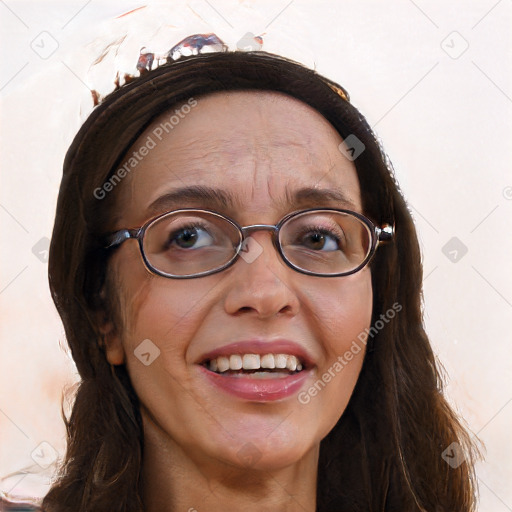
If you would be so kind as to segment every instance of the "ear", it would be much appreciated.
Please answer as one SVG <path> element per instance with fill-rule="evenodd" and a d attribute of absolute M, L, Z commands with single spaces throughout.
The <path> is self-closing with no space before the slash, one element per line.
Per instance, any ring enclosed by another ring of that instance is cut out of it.
<path fill-rule="evenodd" d="M 99 331 L 100 331 L 104 345 L 105 352 L 107 360 L 111 365 L 121 365 L 125 363 L 125 353 L 121 338 L 111 320 L 106 321 L 104 320 L 100 325 Z"/>
<path fill-rule="evenodd" d="M 121 326 L 114 321 L 114 315 L 111 314 L 112 306 L 108 296 L 108 283 L 104 282 L 98 296 L 98 306 L 96 310 L 96 321 L 101 339 L 101 345 L 103 346 L 107 360 L 112 365 L 117 366 L 126 363 L 126 356 L 121 336 L 122 330 Z"/>
<path fill-rule="evenodd" d="M 125 352 L 119 330 L 112 319 L 112 316 L 107 313 L 109 307 L 107 306 L 105 289 L 103 288 L 100 293 L 100 300 L 101 306 L 96 312 L 96 323 L 101 339 L 100 343 L 104 348 L 107 360 L 112 365 L 121 365 L 125 363 Z"/>

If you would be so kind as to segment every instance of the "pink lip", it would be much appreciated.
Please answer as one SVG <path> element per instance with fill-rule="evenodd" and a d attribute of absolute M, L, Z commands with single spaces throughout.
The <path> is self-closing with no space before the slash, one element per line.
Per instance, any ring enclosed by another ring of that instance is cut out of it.
<path fill-rule="evenodd" d="M 263 402 L 280 400 L 290 396 L 299 391 L 305 380 L 310 376 L 310 371 L 306 370 L 282 378 L 266 379 L 255 379 L 248 376 L 244 376 L 236 377 L 228 375 L 218 374 L 209 370 L 203 366 L 198 367 L 204 376 L 215 386 L 233 395 L 246 400 Z"/>
<path fill-rule="evenodd" d="M 259 339 L 242 341 L 229 344 L 214 350 L 202 356 L 199 361 L 201 374 L 206 377 L 211 384 L 230 394 L 246 400 L 263 402 L 280 400 L 297 393 L 311 373 L 311 368 L 314 364 L 312 357 L 297 343 L 287 340 L 263 341 Z M 262 355 L 270 353 L 277 354 L 283 353 L 297 356 L 305 367 L 301 372 L 280 378 L 257 379 L 246 376 L 235 376 L 228 374 L 220 374 L 210 371 L 202 363 L 220 356 L 228 356 L 234 354 L 257 354 Z"/>
<path fill-rule="evenodd" d="M 261 355 L 266 354 L 284 354 L 295 355 L 308 368 L 315 364 L 313 359 L 307 351 L 298 344 L 290 340 L 280 339 L 272 341 L 264 341 L 260 339 L 252 339 L 254 340 L 241 341 L 233 343 L 220 347 L 205 354 L 200 358 L 199 363 L 200 364 L 220 356 L 229 356 L 233 354 L 257 354 Z"/>

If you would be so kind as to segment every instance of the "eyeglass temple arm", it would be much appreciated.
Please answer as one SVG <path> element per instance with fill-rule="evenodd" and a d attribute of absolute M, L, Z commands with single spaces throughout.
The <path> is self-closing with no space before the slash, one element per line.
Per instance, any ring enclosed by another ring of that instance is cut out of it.
<path fill-rule="evenodd" d="M 385 243 L 393 240 L 394 239 L 395 231 L 395 225 L 385 224 L 382 228 L 378 227 L 376 228 L 376 232 L 378 239 L 379 243 Z"/>
<path fill-rule="evenodd" d="M 137 238 L 140 230 L 138 229 L 124 229 L 116 232 L 110 235 L 105 238 L 105 243 L 104 248 L 107 249 L 121 245 L 125 241 L 131 238 Z"/>

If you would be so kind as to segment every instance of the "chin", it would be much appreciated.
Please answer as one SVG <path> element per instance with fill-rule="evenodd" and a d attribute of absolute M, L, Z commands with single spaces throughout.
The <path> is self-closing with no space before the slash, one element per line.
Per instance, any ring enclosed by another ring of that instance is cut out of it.
<path fill-rule="evenodd" d="M 291 429 L 288 424 L 286 429 L 280 428 L 274 420 L 271 425 L 267 422 L 266 429 L 254 429 L 251 433 L 244 429 L 244 437 L 239 432 L 235 440 L 231 439 L 229 443 L 225 437 L 223 440 L 225 449 L 219 452 L 220 443 L 214 445 L 219 458 L 224 460 L 229 464 L 244 469 L 259 471 L 276 471 L 298 463 L 318 447 L 320 441 L 315 439 L 313 435 L 309 436 L 304 430 L 299 430 L 298 425 Z M 266 434 L 265 430 L 270 431 Z"/>

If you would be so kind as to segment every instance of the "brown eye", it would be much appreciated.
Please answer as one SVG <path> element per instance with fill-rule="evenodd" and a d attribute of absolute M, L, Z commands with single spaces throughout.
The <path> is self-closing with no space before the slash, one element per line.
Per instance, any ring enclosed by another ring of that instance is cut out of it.
<path fill-rule="evenodd" d="M 213 237 L 209 234 L 207 230 L 199 226 L 187 226 L 175 231 L 169 235 L 166 246 L 169 247 L 176 245 L 180 248 L 185 249 L 196 249 L 210 245 L 213 241 Z"/>
<path fill-rule="evenodd" d="M 338 236 L 332 232 L 323 228 L 313 228 L 303 234 L 299 237 L 298 242 L 310 249 L 316 250 L 335 251 L 340 249 L 340 240 Z"/>

